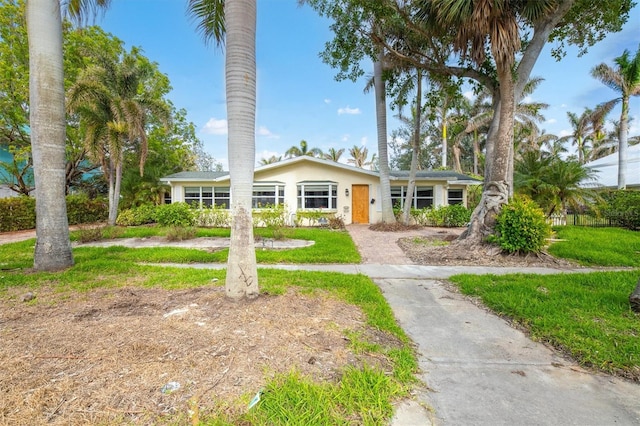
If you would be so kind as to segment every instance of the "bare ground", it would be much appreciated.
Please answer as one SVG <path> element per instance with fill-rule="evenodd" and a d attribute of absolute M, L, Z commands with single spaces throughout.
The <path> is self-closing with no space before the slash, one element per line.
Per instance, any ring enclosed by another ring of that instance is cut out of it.
<path fill-rule="evenodd" d="M 62 296 L 53 289 L 39 289 L 36 301 L 23 303 L 20 294 L 11 294 L 0 302 L 0 425 L 156 424 L 171 421 L 186 424 L 215 410 L 225 412 L 234 417 L 245 410 L 247 402 L 273 375 L 296 370 L 319 381 L 336 381 L 345 366 L 366 363 L 387 368 L 385 361 L 378 356 L 356 355 L 350 350 L 345 330 L 365 333 L 383 346 L 398 344 L 393 338 L 366 328 L 362 313 L 357 309 L 326 294 L 301 294 L 292 290 L 281 296 L 264 295 L 254 301 L 235 303 L 225 300 L 223 288 L 213 286 L 179 291 L 134 288 L 102 289 Z M 173 384 L 180 387 L 172 392 L 166 388 Z"/>

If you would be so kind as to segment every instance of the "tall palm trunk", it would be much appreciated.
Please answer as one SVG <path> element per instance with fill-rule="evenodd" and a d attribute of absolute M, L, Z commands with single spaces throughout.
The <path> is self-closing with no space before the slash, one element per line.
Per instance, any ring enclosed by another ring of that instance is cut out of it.
<path fill-rule="evenodd" d="M 415 118 L 414 133 L 412 140 L 412 153 L 410 171 L 408 181 L 407 190 L 402 213 L 402 222 L 407 226 L 410 222 L 410 215 L 413 202 L 413 197 L 415 190 L 415 185 L 418 166 L 418 158 L 420 150 L 420 139 L 421 119 L 422 111 L 421 107 L 422 95 L 422 72 L 417 70 Z"/>
<path fill-rule="evenodd" d="M 627 138 L 628 130 L 628 121 L 629 97 L 623 95 L 622 100 L 622 110 L 620 118 L 619 134 L 618 159 L 618 189 L 626 189 L 626 179 L 627 161 L 628 136 Z"/>
<path fill-rule="evenodd" d="M 65 195 L 66 176 L 65 171 L 65 118 L 61 16 L 59 0 L 28 0 L 27 5 L 27 27 L 29 39 L 30 95 L 30 125 L 36 200 L 36 234 L 37 238 L 34 255 L 34 269 L 50 271 L 70 267 L 74 263 L 70 244 Z"/>
<path fill-rule="evenodd" d="M 378 144 L 378 161 L 380 175 L 381 195 L 382 223 L 395 223 L 396 219 L 393 210 L 390 186 L 390 182 L 387 143 L 387 133 L 386 98 L 385 83 L 382 76 L 384 55 L 382 48 L 378 53 L 378 57 L 374 64 L 374 83 L 376 103 L 377 136 Z"/>
<path fill-rule="evenodd" d="M 259 291 L 253 232 L 252 210 L 252 191 L 254 172 L 255 148 L 256 76 L 255 36 L 256 32 L 256 0 L 226 0 L 224 5 L 226 26 L 226 62 L 225 66 L 228 130 L 228 145 L 232 203 L 231 207 L 232 221 L 230 250 L 228 259 L 225 289 L 227 296 L 233 299 L 253 298 L 258 296 Z"/>

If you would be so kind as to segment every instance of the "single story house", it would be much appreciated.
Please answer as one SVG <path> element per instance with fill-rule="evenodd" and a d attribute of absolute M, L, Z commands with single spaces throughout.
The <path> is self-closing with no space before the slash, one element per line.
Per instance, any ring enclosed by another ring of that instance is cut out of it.
<path fill-rule="evenodd" d="M 378 223 L 381 219 L 381 194 L 379 172 L 360 168 L 328 160 L 307 156 L 299 156 L 256 168 L 254 173 L 253 208 L 284 203 L 289 218 L 294 222 L 296 212 L 300 210 L 320 211 L 340 215 L 345 223 Z M 228 172 L 181 172 L 159 179 L 171 187 L 169 202 L 197 203 L 203 206 L 230 206 L 232 195 L 230 191 L 230 178 Z M 450 171 L 419 171 L 417 177 L 412 203 L 415 208 L 453 204 L 467 204 L 467 187 L 482 183 L 466 175 Z M 407 188 L 409 171 L 392 171 L 390 176 L 392 197 L 394 205 L 403 203 Z"/>
<path fill-rule="evenodd" d="M 585 167 L 596 171 L 596 180 L 588 183 L 584 186 L 602 188 L 617 189 L 618 179 L 618 152 L 600 158 L 585 164 Z M 631 189 L 640 190 L 640 144 L 628 146 L 627 151 L 627 159 L 626 182 L 627 189 Z"/>

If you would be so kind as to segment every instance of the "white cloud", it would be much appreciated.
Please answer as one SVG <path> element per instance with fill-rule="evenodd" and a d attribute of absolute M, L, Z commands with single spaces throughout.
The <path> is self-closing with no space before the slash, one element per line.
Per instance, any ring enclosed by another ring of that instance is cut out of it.
<path fill-rule="evenodd" d="M 560 105 L 561 108 L 567 108 L 568 106 L 568 105 L 563 103 L 563 104 Z"/>
<path fill-rule="evenodd" d="M 348 105 L 347 107 L 341 108 L 339 108 L 337 112 L 338 112 L 339 115 L 347 114 L 350 115 L 356 115 L 361 113 L 360 109 L 358 108 L 350 108 Z"/>
<path fill-rule="evenodd" d="M 210 118 L 203 128 L 201 133 L 216 135 L 227 135 L 227 119 L 222 119 Z"/>
<path fill-rule="evenodd" d="M 325 104 L 329 104 L 331 103 L 331 99 L 327 99 L 329 98 L 325 99 L 324 98 L 324 102 Z"/>
<path fill-rule="evenodd" d="M 259 126 L 257 133 L 258 136 L 261 136 L 266 137 L 270 139 L 278 139 L 281 137 L 278 135 L 273 133 L 265 126 Z"/>
<path fill-rule="evenodd" d="M 533 97 L 531 96 L 527 96 L 520 102 L 526 103 L 530 103 L 534 101 Z"/>
<path fill-rule="evenodd" d="M 465 91 L 463 94 L 464 97 L 472 101 L 474 100 L 476 96 L 475 95 L 473 91 Z"/>
<path fill-rule="evenodd" d="M 545 122 L 548 124 L 552 124 L 557 123 L 557 119 L 553 118 L 551 119 L 549 119 Z"/>
<path fill-rule="evenodd" d="M 572 134 L 572 131 L 568 130 L 561 130 L 558 135 L 559 137 L 563 137 L 568 136 Z"/>
<path fill-rule="evenodd" d="M 344 142 L 349 142 L 350 136 L 349 134 L 346 134 L 342 136 L 341 141 Z"/>
<path fill-rule="evenodd" d="M 368 139 L 366 136 L 364 137 L 362 137 L 360 141 L 362 146 L 363 146 L 367 145 Z"/>

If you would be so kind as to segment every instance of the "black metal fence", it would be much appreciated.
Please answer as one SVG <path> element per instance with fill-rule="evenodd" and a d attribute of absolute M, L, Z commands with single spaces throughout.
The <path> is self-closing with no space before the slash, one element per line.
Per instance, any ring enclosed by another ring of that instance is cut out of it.
<path fill-rule="evenodd" d="M 622 215 L 608 214 L 607 217 L 594 215 L 595 214 L 585 214 L 571 213 L 566 215 L 566 217 L 560 214 L 553 214 L 549 219 L 552 226 L 560 226 L 567 225 L 591 227 L 625 227 L 625 223 L 629 218 Z"/>

